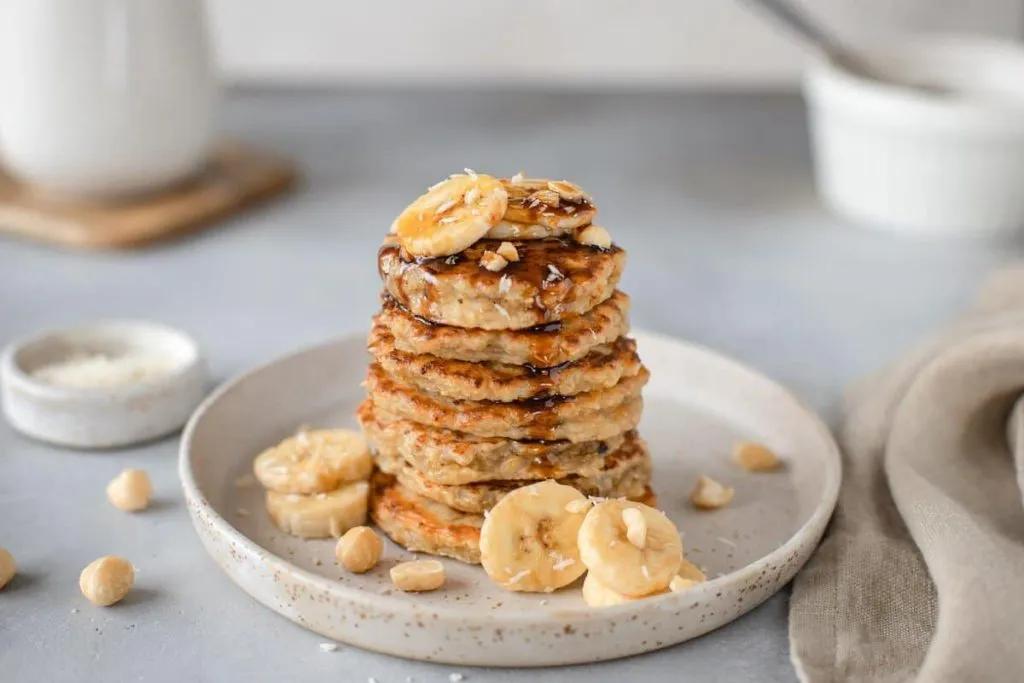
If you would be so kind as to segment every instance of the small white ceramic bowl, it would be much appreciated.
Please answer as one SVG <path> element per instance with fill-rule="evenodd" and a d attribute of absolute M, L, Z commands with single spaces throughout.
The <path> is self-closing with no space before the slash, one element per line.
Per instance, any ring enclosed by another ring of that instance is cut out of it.
<path fill-rule="evenodd" d="M 804 90 L 809 110 L 818 189 L 824 201 L 839 214 L 874 227 L 933 233 L 991 233 L 1024 227 L 1024 47 L 985 37 L 913 37 L 865 52 L 867 64 L 897 82 L 926 83 L 946 91 L 937 93 L 860 77 L 822 58 L 805 75 Z"/>
<path fill-rule="evenodd" d="M 45 333 L 10 344 L 0 358 L 0 382 L 5 416 L 13 427 L 26 435 L 52 443 L 81 448 L 105 448 L 129 445 L 168 434 L 181 427 L 204 395 L 208 381 L 206 367 L 197 344 L 181 331 L 154 322 L 117 320 Z M 65 386 L 47 382 L 32 374 L 41 368 L 83 354 L 102 354 L 118 357 L 127 353 L 156 354 L 166 361 L 166 368 L 159 374 L 129 383 L 94 387 Z"/>

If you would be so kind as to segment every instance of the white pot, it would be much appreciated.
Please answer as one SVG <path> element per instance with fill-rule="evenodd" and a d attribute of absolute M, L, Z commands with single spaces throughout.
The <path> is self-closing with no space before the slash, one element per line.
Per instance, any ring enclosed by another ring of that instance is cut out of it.
<path fill-rule="evenodd" d="M 28 182 L 54 192 L 91 196 L 123 195 L 149 191 L 181 180 L 200 169 L 209 151 L 216 89 L 211 69 L 201 0 L 6 0 L 0 8 L 0 149 L 6 169 Z"/>
<path fill-rule="evenodd" d="M 824 201 L 838 213 L 868 226 L 922 232 L 988 233 L 1024 227 L 1024 50 L 1018 44 L 983 38 L 919 37 L 868 52 L 870 63 L 902 82 L 922 82 L 942 86 L 947 92 L 940 94 L 873 81 L 850 73 L 823 59 L 814 64 L 805 76 L 804 89 L 809 110 L 818 189 Z"/>

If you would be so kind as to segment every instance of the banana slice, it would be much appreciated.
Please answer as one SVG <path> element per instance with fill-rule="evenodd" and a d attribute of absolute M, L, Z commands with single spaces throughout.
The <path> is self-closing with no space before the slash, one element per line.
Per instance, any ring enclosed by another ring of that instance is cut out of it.
<path fill-rule="evenodd" d="M 683 557 L 677 576 L 673 577 L 669 585 L 669 589 L 673 592 L 683 592 L 707 580 L 706 576 L 698 567 L 688 560 Z"/>
<path fill-rule="evenodd" d="M 434 257 L 451 255 L 462 251 L 480 239 L 501 220 L 506 211 L 508 198 L 507 192 L 498 180 L 490 176 L 471 173 L 465 175 L 455 175 L 433 187 L 407 207 L 394 222 L 392 229 L 407 252 L 415 256 Z"/>
<path fill-rule="evenodd" d="M 580 556 L 588 571 L 600 582 L 615 591 L 631 597 L 641 597 L 664 590 L 676 574 L 682 562 L 682 544 L 676 526 L 661 512 L 643 504 L 620 499 L 600 502 L 590 510 L 579 530 L 578 543 Z M 622 513 L 631 509 L 639 510 L 643 517 L 637 517 L 636 513 Z M 641 535 L 636 530 L 641 523 L 644 529 Z"/>
<path fill-rule="evenodd" d="M 491 230 L 488 236 L 498 239 L 537 239 L 565 234 L 573 229 L 590 224 L 597 212 L 590 196 L 573 183 L 564 180 L 532 179 L 517 176 L 509 179 L 502 179 L 501 183 L 508 195 L 508 206 L 502 223 Z"/>
<path fill-rule="evenodd" d="M 575 581 L 585 570 L 577 550 L 577 535 L 585 514 L 585 509 L 574 512 L 566 509 L 570 501 L 585 500 L 584 496 L 574 488 L 548 480 L 515 489 L 505 496 L 491 509 L 482 526 L 480 540 L 481 562 L 489 577 L 504 588 L 514 591 L 549 592 Z"/>
<path fill-rule="evenodd" d="M 698 583 L 706 581 L 706 576 L 702 570 L 684 557 L 677 572 L 678 577 Z"/>
<path fill-rule="evenodd" d="M 610 588 L 604 584 L 592 574 L 588 572 L 582 586 L 582 595 L 587 605 L 593 607 L 605 607 L 640 600 L 650 596 L 633 597 L 622 594 Z M 666 592 L 662 589 L 658 594 Z"/>
<path fill-rule="evenodd" d="M 485 237 L 489 239 L 512 240 L 534 240 L 571 234 L 575 231 L 573 226 L 567 226 L 563 228 L 550 226 L 537 223 L 521 223 L 508 220 L 502 220 L 488 231 Z"/>
<path fill-rule="evenodd" d="M 365 441 L 359 432 L 343 429 L 302 432 L 261 453 L 254 461 L 253 469 L 256 477 L 265 488 L 279 493 L 310 494 L 333 491 L 342 483 L 368 479 L 372 469 L 372 460 Z"/>
<path fill-rule="evenodd" d="M 369 486 L 366 481 L 358 481 L 344 486 L 332 492 L 309 495 L 286 494 L 270 491 L 266 492 L 266 504 L 269 515 L 277 527 L 286 533 L 303 538 L 338 538 L 351 528 L 366 524 L 367 504 Z"/>

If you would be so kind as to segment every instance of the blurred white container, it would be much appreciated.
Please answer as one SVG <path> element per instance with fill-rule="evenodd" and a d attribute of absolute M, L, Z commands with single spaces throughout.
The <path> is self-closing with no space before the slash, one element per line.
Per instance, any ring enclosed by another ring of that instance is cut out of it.
<path fill-rule="evenodd" d="M 1024 227 L 1024 49 L 1014 43 L 979 37 L 918 37 L 866 52 L 867 62 L 899 82 L 936 85 L 942 92 L 882 83 L 855 75 L 821 59 L 805 74 L 804 89 L 809 110 L 818 189 L 824 201 L 836 212 L 869 226 L 927 233 L 990 233 Z"/>
<path fill-rule="evenodd" d="M 6 168 L 21 179 L 53 192 L 102 197 L 147 192 L 183 179 L 202 167 L 210 147 L 216 88 L 211 68 L 202 0 L 6 0 L 0 7 L 0 150 Z"/>

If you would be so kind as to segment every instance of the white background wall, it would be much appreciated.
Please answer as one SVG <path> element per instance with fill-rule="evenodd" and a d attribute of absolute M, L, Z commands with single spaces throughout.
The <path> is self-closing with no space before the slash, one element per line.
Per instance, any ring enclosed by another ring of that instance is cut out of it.
<path fill-rule="evenodd" d="M 435 81 L 463 83 L 540 82 L 562 84 L 772 86 L 794 82 L 803 50 L 742 0 L 283 0 L 208 0 L 216 47 L 226 75 L 233 80 L 309 83 Z M 875 36 L 898 30 L 965 30 L 1019 37 L 1024 26 L 1024 3 L 1020 0 L 804 0 L 800 3 L 848 37 Z"/>

